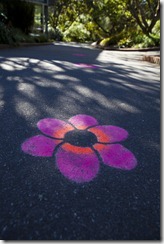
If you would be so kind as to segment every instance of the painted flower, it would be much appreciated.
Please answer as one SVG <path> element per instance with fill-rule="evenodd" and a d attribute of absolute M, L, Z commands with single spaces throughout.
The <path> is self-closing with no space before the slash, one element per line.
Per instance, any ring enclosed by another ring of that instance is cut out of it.
<path fill-rule="evenodd" d="M 105 165 L 125 170 L 131 170 L 137 165 L 137 161 L 133 153 L 117 142 L 125 140 L 128 136 L 128 132 L 126 130 L 116 126 L 108 125 L 99 125 L 95 118 L 84 114 L 80 114 L 70 118 L 67 122 L 58 119 L 50 118 L 46 118 L 39 121 L 37 125 L 42 134 L 31 137 L 24 142 L 21 147 L 24 152 L 33 156 L 51 157 L 55 155 L 56 164 L 60 172 L 67 178 L 78 183 L 88 182 L 95 178 L 99 170 L 100 163 L 104 163 Z"/>
<path fill-rule="evenodd" d="M 79 63 L 75 65 L 82 68 L 96 69 L 98 68 L 98 66 L 91 64 Z"/>

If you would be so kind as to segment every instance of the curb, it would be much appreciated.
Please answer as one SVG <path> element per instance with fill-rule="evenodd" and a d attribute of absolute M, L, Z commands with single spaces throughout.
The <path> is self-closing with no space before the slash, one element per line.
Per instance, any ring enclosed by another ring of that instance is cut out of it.
<path fill-rule="evenodd" d="M 42 43 L 20 43 L 17 45 L 4 44 L 0 44 L 0 49 L 7 49 L 10 48 L 8 49 L 12 48 L 27 47 L 35 46 L 50 45 L 54 43 L 52 42 L 44 42 Z"/>
<path fill-rule="evenodd" d="M 101 49 L 107 50 L 111 50 L 115 51 L 113 50 L 118 51 L 138 51 L 136 52 L 140 51 L 138 52 L 149 51 L 160 51 L 160 48 L 156 47 L 152 48 L 114 48 L 110 47 L 112 48 L 108 47 L 105 47 Z"/>
<path fill-rule="evenodd" d="M 139 52 L 154 51 L 160 51 L 160 47 L 144 48 L 125 48 L 109 47 L 103 47 L 99 45 L 90 45 L 93 47 L 104 50 L 115 51 L 135 51 Z M 141 60 L 144 61 L 150 62 L 153 63 L 160 65 L 160 55 L 144 55 Z"/>
<path fill-rule="evenodd" d="M 96 44 L 92 43 L 94 44 L 91 44 L 91 46 L 97 48 L 105 50 L 120 51 L 142 51 L 140 52 L 145 51 L 160 51 L 160 47 L 156 47 L 140 48 L 123 48 L 108 46 L 105 47 L 104 45 L 104 47 L 100 45 Z"/>
<path fill-rule="evenodd" d="M 143 56 L 142 61 L 146 61 L 160 65 L 160 56 L 154 56 L 156 55 L 152 56 Z"/>

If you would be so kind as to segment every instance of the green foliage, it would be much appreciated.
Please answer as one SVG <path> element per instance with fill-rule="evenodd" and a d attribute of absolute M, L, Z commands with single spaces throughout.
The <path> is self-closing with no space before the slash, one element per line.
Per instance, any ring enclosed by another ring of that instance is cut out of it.
<path fill-rule="evenodd" d="M 76 22 L 72 22 L 74 23 L 63 33 L 63 40 L 68 41 L 84 42 L 88 41 L 90 36 L 90 32 L 86 29 L 84 24 Z"/>
<path fill-rule="evenodd" d="M 121 1 L 122 0 L 101 0 L 97 1 L 91 0 L 86 2 L 87 5 L 90 10 L 89 11 L 92 17 L 92 21 L 96 23 L 99 28 L 104 32 L 104 37 L 107 36 L 105 37 L 116 35 L 129 26 L 131 23 L 132 18 L 126 8 L 126 4 L 125 0 Z"/>
<path fill-rule="evenodd" d="M 120 33 L 115 35 L 114 35 L 104 39 L 100 42 L 100 46 L 104 47 L 109 46 L 117 46 L 119 41 L 124 37 L 123 32 Z"/>
<path fill-rule="evenodd" d="M 39 43 L 43 43 L 48 41 L 48 36 L 47 38 L 46 34 L 41 34 L 33 37 L 33 42 Z"/>
<path fill-rule="evenodd" d="M 153 33 L 159 36 L 160 38 L 160 20 L 158 20 L 152 30 L 152 34 Z"/>
<path fill-rule="evenodd" d="M 90 41 L 95 41 L 101 39 L 103 35 L 103 32 L 93 21 L 89 20 L 85 23 L 85 28 L 86 28 L 88 32 L 89 30 L 90 36 Z"/>
<path fill-rule="evenodd" d="M 127 0 L 127 7 L 133 17 L 140 28 L 144 34 L 150 38 L 151 38 L 151 34 L 153 29 L 156 24 L 157 21 L 160 20 L 160 0 Z"/>
<path fill-rule="evenodd" d="M 134 41 L 134 47 L 141 48 L 154 47 L 159 45 L 155 45 L 158 44 L 151 38 L 150 38 L 147 36 L 143 34 L 140 38 L 141 38 L 139 42 L 138 40 L 138 44 L 137 42 L 136 45 Z"/>
<path fill-rule="evenodd" d="M 13 42 L 13 33 L 8 29 L 4 23 L 0 22 L 0 43 L 3 44 L 12 44 Z"/>
<path fill-rule="evenodd" d="M 160 46 L 160 31 L 159 8 L 159 0 L 89 0 L 56 0 L 54 5 L 49 10 L 49 26 L 51 29 L 48 34 L 48 38 L 51 40 L 63 41 L 72 41 L 81 42 L 101 40 L 99 45 L 106 46 L 131 47 L 135 46 L 137 47 Z M 38 34 L 41 32 L 36 32 L 37 35 L 31 37 L 23 36 L 23 32 L 15 31 L 13 33 L 13 28 L 7 28 L 10 26 L 16 27 L 26 33 L 29 33 L 34 19 L 34 5 L 28 2 L 21 0 L 0 0 L 0 11 L 7 15 L 8 21 L 5 28 L 1 22 L 0 33 L 0 42 L 14 43 L 28 41 L 43 42 L 47 41 L 47 36 Z M 40 21 L 40 7 L 38 6 L 35 10 L 35 15 L 37 19 L 34 27 L 38 29 Z"/>
<path fill-rule="evenodd" d="M 57 27 L 64 35 L 63 40 L 70 41 L 91 41 L 102 40 L 100 45 L 105 46 L 112 45 L 116 46 L 129 47 L 143 43 L 141 44 L 147 46 L 159 45 L 160 27 L 160 23 L 156 24 L 159 18 L 159 0 L 97 0 L 99 1 L 91 0 L 57 0 L 53 10 L 50 15 L 51 19 L 50 24 L 55 28 Z M 147 38 L 144 38 L 146 34 Z M 137 18 L 139 18 L 139 22 Z"/>
<path fill-rule="evenodd" d="M 100 42 L 100 46 L 104 47 L 108 46 L 121 47 L 130 47 L 134 44 L 133 43 L 131 36 L 130 29 L 128 32 L 128 30 L 126 31 L 124 30 L 119 33 L 114 35 L 112 35 L 109 37 L 104 39 Z"/>
<path fill-rule="evenodd" d="M 1 22 L 0 23 L 0 42 L 1 44 L 18 45 L 21 43 L 33 43 L 37 42 L 38 43 L 47 42 L 48 40 L 46 36 L 47 35 L 42 34 L 42 35 L 35 36 L 28 35 L 24 33 L 19 29 L 11 27 L 8 27 Z"/>
<path fill-rule="evenodd" d="M 104 47 L 108 46 L 123 47 L 130 47 L 143 48 L 159 46 L 160 44 L 160 23 L 157 23 L 152 34 L 153 39 L 144 34 L 143 33 L 139 26 L 135 28 L 127 28 L 126 32 L 124 29 L 120 34 L 119 34 L 105 38 L 100 42 L 100 45 Z"/>
<path fill-rule="evenodd" d="M 3 44 L 17 45 L 22 42 L 33 42 L 32 37 L 29 36 L 24 34 L 22 31 L 16 28 L 11 27 L 7 27 L 6 25 L 1 22 L 0 23 L 0 43 Z"/>
<path fill-rule="evenodd" d="M 124 48 L 124 47 L 129 48 L 133 46 L 133 42 L 130 38 L 126 37 L 122 39 L 118 42 L 118 46 Z"/>
<path fill-rule="evenodd" d="M 155 25 L 152 30 L 152 33 L 150 35 L 154 42 L 156 46 L 159 46 L 160 44 L 160 21 L 157 21 Z"/>
<path fill-rule="evenodd" d="M 48 36 L 50 40 L 62 41 L 63 39 L 63 35 L 61 31 L 57 28 L 55 30 L 51 29 L 48 33 Z"/>

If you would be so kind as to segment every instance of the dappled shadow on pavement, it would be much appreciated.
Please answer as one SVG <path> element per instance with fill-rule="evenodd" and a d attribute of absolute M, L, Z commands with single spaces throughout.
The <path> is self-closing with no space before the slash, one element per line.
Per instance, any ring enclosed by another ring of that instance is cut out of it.
<path fill-rule="evenodd" d="M 79 46 L 68 46 L 59 44 L 41 47 L 13 49 L 9 51 L 3 50 L 0 55 L 0 107 L 1 119 L 0 124 L 2 131 L 1 136 L 0 153 L 2 185 L 1 190 L 5 200 L 2 209 L 2 216 L 0 222 L 2 239 L 51 240 L 55 239 L 68 240 L 92 240 L 159 239 L 159 163 L 160 97 L 159 68 L 154 65 L 139 61 L 139 59 L 131 56 Z M 129 139 L 122 143 L 134 153 L 139 163 L 138 167 L 131 173 L 102 167 L 98 177 L 90 183 L 79 185 L 68 181 L 60 174 L 55 166 L 54 159 L 40 158 L 24 155 L 20 147 L 22 142 L 27 138 L 40 133 L 36 125 L 41 118 L 55 118 L 65 120 L 76 114 L 87 114 L 93 116 L 102 124 L 107 124 L 119 126 L 129 131 Z"/>

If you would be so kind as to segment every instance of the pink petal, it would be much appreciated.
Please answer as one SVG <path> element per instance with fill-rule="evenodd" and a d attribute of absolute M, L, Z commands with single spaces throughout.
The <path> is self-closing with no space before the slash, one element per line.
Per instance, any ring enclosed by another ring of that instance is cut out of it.
<path fill-rule="evenodd" d="M 100 154 L 104 163 L 105 164 L 109 166 L 126 170 L 130 170 L 136 167 L 137 163 L 137 161 L 135 157 L 132 152 L 127 149 L 123 146 L 119 144 L 108 145 L 104 145 L 96 143 L 94 147 Z"/>
<path fill-rule="evenodd" d="M 21 147 L 24 152 L 31 155 L 36 156 L 41 156 L 48 157 L 52 156 L 55 148 L 58 144 L 62 142 L 62 140 L 54 140 L 46 137 L 42 135 L 38 135 L 33 137 L 32 137 L 28 139 L 23 143 L 22 143 Z"/>
<path fill-rule="evenodd" d="M 74 130 L 74 128 L 69 124 L 61 120 L 57 119 L 49 118 L 48 118 L 40 120 L 37 124 L 38 128 L 45 134 L 51 136 L 55 138 L 60 138 L 60 139 L 64 138 L 64 135 L 69 131 Z"/>
<path fill-rule="evenodd" d="M 128 137 L 128 132 L 125 130 L 119 127 L 115 126 L 108 126 L 105 125 L 101 126 L 96 126 L 92 128 L 88 129 L 91 132 L 95 134 L 98 140 L 98 142 L 106 143 L 110 143 L 117 142 L 124 140 Z"/>
<path fill-rule="evenodd" d="M 99 161 L 96 155 L 93 150 L 92 150 L 88 147 L 85 148 L 74 146 L 68 143 L 64 143 L 58 150 L 56 154 L 56 159 L 57 165 L 61 173 L 67 178 L 78 183 L 87 182 L 91 181 L 97 174 L 99 170 Z"/>
<path fill-rule="evenodd" d="M 73 116 L 73 117 L 69 119 L 69 122 L 73 124 L 77 129 L 81 129 L 83 130 L 89 127 L 90 126 L 98 125 L 98 123 L 96 119 L 94 117 L 82 114 L 78 114 L 80 115 Z"/>
<path fill-rule="evenodd" d="M 89 68 L 94 69 L 99 68 L 95 65 L 82 63 L 78 63 L 80 64 L 76 64 L 76 66 L 79 66 L 83 68 Z"/>

